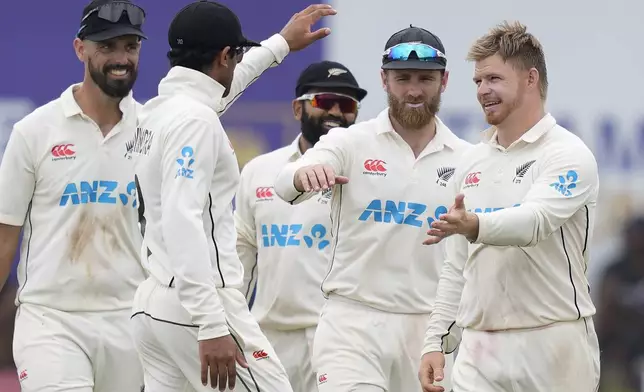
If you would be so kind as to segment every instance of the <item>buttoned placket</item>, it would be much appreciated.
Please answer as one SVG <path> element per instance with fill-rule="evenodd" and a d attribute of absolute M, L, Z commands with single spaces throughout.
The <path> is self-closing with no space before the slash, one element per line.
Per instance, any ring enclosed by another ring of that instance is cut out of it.
<path fill-rule="evenodd" d="M 427 178 L 425 173 L 421 170 L 422 161 L 431 155 L 439 152 L 443 150 L 445 146 L 440 140 L 437 140 L 436 136 L 429 142 L 416 158 L 411 146 L 395 131 L 391 133 L 397 146 L 404 150 L 402 152 L 405 157 L 405 165 L 410 168 L 410 180 L 414 185 Z"/>

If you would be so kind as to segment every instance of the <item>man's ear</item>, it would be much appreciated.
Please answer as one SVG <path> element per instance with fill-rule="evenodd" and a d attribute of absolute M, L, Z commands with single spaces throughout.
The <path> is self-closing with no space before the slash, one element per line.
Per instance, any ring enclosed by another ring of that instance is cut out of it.
<path fill-rule="evenodd" d="M 73 42 L 73 44 L 74 50 L 78 59 L 82 62 L 84 62 L 85 50 L 85 46 L 84 42 L 80 39 L 79 38 L 75 38 Z"/>
<path fill-rule="evenodd" d="M 292 100 L 292 105 L 293 113 L 295 120 L 300 121 L 301 121 L 303 109 L 303 104 L 302 102 L 297 100 Z"/>
<path fill-rule="evenodd" d="M 218 54 L 216 58 L 216 62 L 220 65 L 226 67 L 228 67 L 229 63 L 228 62 L 228 57 L 230 53 L 231 47 L 227 46 Z"/>

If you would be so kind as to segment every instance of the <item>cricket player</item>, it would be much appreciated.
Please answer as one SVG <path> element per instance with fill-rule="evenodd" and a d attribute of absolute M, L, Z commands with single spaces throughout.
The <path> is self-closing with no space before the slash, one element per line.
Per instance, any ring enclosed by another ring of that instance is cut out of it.
<path fill-rule="evenodd" d="M 448 187 L 456 162 L 470 144 L 455 136 L 436 116 L 448 80 L 447 61 L 443 44 L 437 36 L 422 28 L 410 27 L 396 33 L 387 41 L 382 58 L 382 83 L 387 92 L 389 106 L 374 119 L 356 124 L 346 129 L 334 128 L 297 161 L 286 166 L 276 178 L 275 190 L 281 198 L 293 204 L 301 203 L 325 190 L 332 189 L 332 257 L 322 288 L 328 299 L 323 309 L 314 340 L 313 367 L 317 377 L 319 392 L 338 392 L 417 391 L 421 389 L 416 372 L 420 359 L 424 331 L 433 308 L 434 298 L 443 259 L 443 246 L 423 247 L 422 242 L 430 223 L 446 211 L 454 196 Z"/>
<path fill-rule="evenodd" d="M 214 2 L 199 1 L 186 6 L 176 15 L 169 28 L 171 69 L 159 84 L 159 95 L 146 103 L 140 117 L 140 130 L 132 151 L 136 158 L 136 172 L 142 208 L 144 235 L 143 257 L 151 275 L 137 290 L 133 306 L 132 327 L 144 369 L 146 389 L 153 392 L 223 390 L 227 387 L 240 391 L 291 392 L 285 370 L 251 314 L 241 289 L 243 268 L 237 255 L 232 203 L 239 181 L 239 166 L 231 144 L 218 117 L 239 94 L 265 70 L 280 63 L 289 52 L 300 50 L 330 33 L 326 28 L 311 32 L 310 27 L 324 16 L 336 13 L 329 5 L 314 5 L 294 15 L 280 33 L 259 44 L 244 38 L 238 18 L 229 8 Z"/>
<path fill-rule="evenodd" d="M 468 59 L 475 62 L 474 80 L 478 98 L 490 127 L 485 133 L 486 142 L 479 144 L 464 158 L 453 179 L 458 195 L 450 210 L 433 223 L 426 244 L 434 244 L 448 236 L 448 256 L 441 275 L 435 308 L 427 332 L 420 374 L 424 391 L 441 391 L 431 382 L 443 378 L 441 338 L 454 322 L 465 329 L 453 373 L 454 392 L 592 392 L 597 390 L 599 379 L 599 348 L 592 317 L 595 313 L 585 272 L 589 261 L 588 244 L 592 238 L 599 184 L 597 164 L 592 153 L 579 138 L 560 126 L 544 107 L 549 83 L 542 44 L 521 24 L 504 22 L 476 41 L 470 49 Z"/>
<path fill-rule="evenodd" d="M 345 128 L 355 123 L 360 101 L 368 94 L 358 84 L 350 70 L 338 62 L 323 61 L 309 65 L 299 76 L 295 90 L 296 97 L 293 103 L 294 118 L 301 122 L 301 132 L 290 145 L 260 156 L 247 163 L 241 173 L 239 189 L 236 196 L 235 224 L 237 229 L 237 251 L 244 267 L 244 282 L 242 288 L 250 302 L 254 286 L 258 289 L 252 305 L 252 313 L 276 352 L 286 370 L 294 392 L 312 392 L 317 390 L 316 378 L 311 366 L 313 339 L 324 300 L 320 287 L 328 266 L 331 252 L 330 190 L 293 207 L 274 194 L 273 181 L 283 166 L 298 159 L 332 128 L 341 127 Z"/>
<path fill-rule="evenodd" d="M 18 275 L 17 312 L 13 345 L 14 358 L 23 392 L 83 391 L 88 392 L 139 391 L 143 385 L 142 370 L 130 332 L 129 317 L 136 288 L 146 277 L 139 260 L 141 237 L 138 227 L 137 200 L 133 162 L 126 158 L 126 142 L 132 138 L 137 122 L 137 105 L 130 92 L 136 80 L 145 14 L 143 9 L 128 1 L 95 0 L 84 8 L 77 36 L 72 42 L 77 56 L 84 65 L 84 80 L 66 89 L 60 97 L 35 110 L 14 126 L 0 168 L 0 260 L 0 281 L 3 285 L 8 275 L 21 231 L 23 236 Z"/>

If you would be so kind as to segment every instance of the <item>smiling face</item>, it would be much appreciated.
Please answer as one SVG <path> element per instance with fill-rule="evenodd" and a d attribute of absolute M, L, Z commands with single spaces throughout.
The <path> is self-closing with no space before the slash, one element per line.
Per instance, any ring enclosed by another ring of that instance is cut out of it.
<path fill-rule="evenodd" d="M 492 28 L 487 34 L 477 40 L 468 50 L 467 60 L 475 62 L 475 70 L 473 79 L 477 87 L 477 98 L 483 109 L 487 121 L 490 125 L 498 126 L 503 123 L 519 125 L 525 117 L 543 107 L 543 103 L 546 99 L 548 87 L 548 78 L 544 52 L 542 46 L 535 36 L 527 32 L 527 27 L 519 22 L 504 22 Z"/>
<path fill-rule="evenodd" d="M 448 72 L 442 72 L 438 70 L 397 70 L 393 69 L 381 72 L 383 86 L 387 92 L 390 115 L 404 128 L 410 130 L 420 129 L 427 125 L 438 112 L 440 107 L 442 93 L 446 87 L 448 79 Z"/>
<path fill-rule="evenodd" d="M 132 89 L 137 78 L 140 49 L 141 45 L 140 38 L 132 35 L 113 38 L 109 40 L 98 42 L 76 39 L 74 44 L 77 55 L 85 64 L 87 73 L 95 84 L 108 96 L 114 98 L 122 98 L 128 95 Z"/>
<path fill-rule="evenodd" d="M 339 127 L 346 128 L 355 123 L 358 112 L 358 106 L 357 93 L 355 90 L 343 88 L 326 88 L 324 89 L 310 89 L 307 93 L 312 99 L 297 100 L 293 101 L 295 118 L 301 122 L 301 127 L 302 135 L 311 145 L 315 145 L 322 135 L 327 134 L 330 129 Z"/>
<path fill-rule="evenodd" d="M 491 125 L 498 125 L 502 123 L 523 104 L 528 83 L 529 73 L 513 67 L 511 63 L 502 59 L 498 54 L 475 62 L 475 72 L 473 80 L 477 86 L 477 98 L 484 112 L 487 122 Z"/>

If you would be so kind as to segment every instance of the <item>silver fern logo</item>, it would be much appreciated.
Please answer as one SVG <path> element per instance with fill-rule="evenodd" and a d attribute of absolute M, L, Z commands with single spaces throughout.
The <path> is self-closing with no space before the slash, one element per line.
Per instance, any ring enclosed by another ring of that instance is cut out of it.
<path fill-rule="evenodd" d="M 339 68 L 332 68 L 328 70 L 328 74 L 327 78 L 331 77 L 332 76 L 338 76 L 348 72 L 347 71 L 343 69 Z"/>
<path fill-rule="evenodd" d="M 520 184 L 523 178 L 532 165 L 537 161 L 535 160 L 531 160 L 521 165 L 516 168 L 515 176 L 513 180 L 514 183 Z"/>
<path fill-rule="evenodd" d="M 444 187 L 446 187 L 448 182 L 453 175 L 454 175 L 455 169 L 456 168 L 450 167 L 442 167 L 438 169 L 437 170 L 437 175 L 438 177 L 436 182 L 439 186 Z"/>
<path fill-rule="evenodd" d="M 318 203 L 319 202 L 322 204 L 328 204 L 329 202 L 332 198 L 332 188 L 331 188 L 321 191 L 320 196 L 318 199 Z"/>

